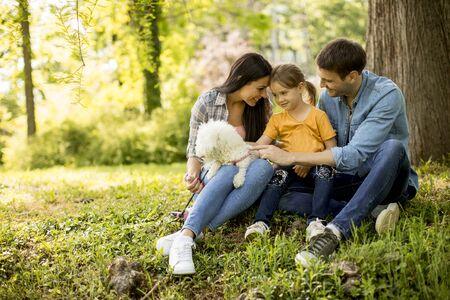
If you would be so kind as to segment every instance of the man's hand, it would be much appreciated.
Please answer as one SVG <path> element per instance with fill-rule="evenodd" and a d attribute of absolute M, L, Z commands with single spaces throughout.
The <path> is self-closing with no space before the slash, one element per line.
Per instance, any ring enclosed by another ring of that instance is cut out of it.
<path fill-rule="evenodd" d="M 263 159 L 267 159 L 279 165 L 284 166 L 288 166 L 293 164 L 292 157 L 291 159 L 291 154 L 273 145 L 259 145 L 251 148 L 251 152 L 252 151 L 256 152 L 259 156 L 259 157 Z"/>
<path fill-rule="evenodd" d="M 304 178 L 307 176 L 311 168 L 309 167 L 298 165 L 293 166 L 293 168 L 294 171 L 299 177 Z"/>

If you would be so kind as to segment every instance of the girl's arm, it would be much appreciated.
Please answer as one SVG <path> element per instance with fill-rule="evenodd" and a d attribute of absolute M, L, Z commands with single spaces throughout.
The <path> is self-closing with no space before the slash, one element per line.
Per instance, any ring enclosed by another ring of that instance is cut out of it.
<path fill-rule="evenodd" d="M 272 144 L 273 140 L 270 137 L 263 135 L 255 142 L 246 142 L 247 144 L 251 146 L 262 145 L 267 145 Z"/>
<path fill-rule="evenodd" d="M 332 148 L 337 146 L 337 142 L 335 137 L 332 138 L 328 140 L 324 141 L 324 143 L 326 150 L 328 150 Z"/>
<path fill-rule="evenodd" d="M 255 145 L 270 145 L 273 141 L 273 139 L 265 135 L 263 135 L 256 141 Z"/>

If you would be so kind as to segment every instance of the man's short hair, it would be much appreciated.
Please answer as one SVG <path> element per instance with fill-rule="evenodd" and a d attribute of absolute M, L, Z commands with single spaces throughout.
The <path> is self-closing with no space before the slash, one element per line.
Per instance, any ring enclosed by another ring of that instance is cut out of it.
<path fill-rule="evenodd" d="M 366 65 L 366 53 L 362 46 L 352 40 L 342 39 L 336 39 L 330 42 L 321 50 L 316 59 L 316 62 L 319 68 L 335 72 L 343 79 L 352 71 L 362 72 Z"/>

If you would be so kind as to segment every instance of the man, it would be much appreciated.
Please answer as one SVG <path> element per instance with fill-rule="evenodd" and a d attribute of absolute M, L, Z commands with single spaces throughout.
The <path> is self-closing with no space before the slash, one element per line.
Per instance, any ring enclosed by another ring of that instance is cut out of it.
<path fill-rule="evenodd" d="M 366 63 L 366 53 L 360 45 L 352 41 L 344 39 L 337 39 L 327 44 L 321 51 L 316 59 L 321 88 L 325 88 L 319 99 L 319 107 L 326 112 L 337 134 L 338 145 L 330 150 L 316 153 L 288 153 L 274 146 L 256 146 L 252 148 L 259 151 L 260 156 L 280 165 L 301 165 L 305 166 L 326 165 L 335 167 L 337 172 L 332 200 L 344 200 L 346 204 L 328 225 L 318 224 L 307 248 L 296 254 L 295 261 L 307 267 L 320 257 L 327 258 L 336 250 L 341 240 L 350 238 L 354 227 L 360 226 L 363 220 L 371 214 L 377 214 L 376 227 L 377 232 L 382 233 L 395 225 L 399 216 L 399 208 L 397 203 L 402 203 L 414 197 L 418 189 L 418 176 L 411 168 L 409 160 L 409 136 L 404 97 L 399 88 L 389 79 L 364 70 Z M 289 191 L 280 201 L 279 209 L 305 214 L 310 214 L 312 196 L 308 192 L 308 184 L 301 180 L 290 186 Z"/>

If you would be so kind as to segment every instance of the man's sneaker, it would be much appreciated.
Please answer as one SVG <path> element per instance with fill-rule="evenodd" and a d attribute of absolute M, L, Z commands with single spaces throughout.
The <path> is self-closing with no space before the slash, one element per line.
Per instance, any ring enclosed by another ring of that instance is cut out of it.
<path fill-rule="evenodd" d="M 310 241 L 311 239 L 319 234 L 323 233 L 326 227 L 325 226 L 323 223 L 325 221 L 318 219 L 320 218 L 316 218 L 316 220 L 311 222 L 306 229 L 306 241 Z"/>
<path fill-rule="evenodd" d="M 158 251 L 162 251 L 162 252 L 164 256 L 168 256 L 173 243 L 176 237 L 180 234 L 181 230 L 171 234 L 158 239 L 156 243 L 156 248 Z M 200 233 L 195 239 L 195 241 L 198 241 L 202 239 L 204 235 L 202 234 L 204 233 Z"/>
<path fill-rule="evenodd" d="M 178 275 L 186 275 L 195 273 L 195 268 L 192 257 L 192 250 L 196 245 L 191 237 L 180 234 L 175 239 L 170 250 L 169 259 L 169 266 L 171 267 L 173 274 Z"/>
<path fill-rule="evenodd" d="M 258 221 L 248 227 L 245 233 L 245 238 L 246 240 L 250 240 L 259 235 L 263 235 L 270 232 L 269 226 L 265 223 L 262 221 Z"/>
<path fill-rule="evenodd" d="M 387 208 L 382 211 L 381 212 L 376 219 L 375 228 L 378 233 L 381 234 L 395 227 L 396 223 L 398 222 L 400 211 L 399 205 L 396 203 L 390 203 L 387 207 Z"/>
<path fill-rule="evenodd" d="M 311 265 L 318 259 L 321 257 L 326 259 L 336 250 L 339 244 L 339 239 L 329 228 L 325 228 L 324 232 L 318 235 L 311 239 L 309 246 L 305 248 L 301 251 L 295 256 L 295 262 L 300 264 L 304 267 L 307 268 Z"/>
<path fill-rule="evenodd" d="M 317 220 L 312 221 L 306 228 L 306 241 L 308 242 L 314 237 L 319 234 L 323 233 L 325 230 L 325 228 L 324 221 L 318 218 L 315 219 Z"/>

